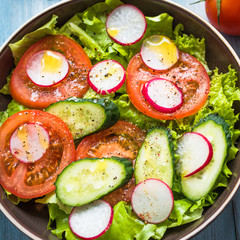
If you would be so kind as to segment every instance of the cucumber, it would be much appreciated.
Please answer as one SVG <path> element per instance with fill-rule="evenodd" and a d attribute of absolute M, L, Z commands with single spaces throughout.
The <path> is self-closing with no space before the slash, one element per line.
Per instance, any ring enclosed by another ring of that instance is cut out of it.
<path fill-rule="evenodd" d="M 64 204 L 71 206 L 81 206 L 85 204 L 89 203 L 102 197 L 116 189 L 124 185 L 132 178 L 133 172 L 133 168 L 132 164 L 129 160 L 125 158 L 112 157 L 110 158 L 103 158 L 99 159 L 95 158 L 89 158 L 81 159 L 75 162 L 73 162 L 65 168 L 57 178 L 55 183 L 56 189 L 56 195 L 59 200 Z"/>
<path fill-rule="evenodd" d="M 140 149 L 136 160 L 135 169 L 134 173 L 135 173 L 136 184 L 150 178 L 155 178 L 159 179 L 163 181 L 171 188 L 173 183 L 173 175 L 174 171 L 173 162 L 174 158 L 172 141 L 169 133 L 166 129 L 162 128 L 155 128 L 150 130 L 147 135 Z"/>
<path fill-rule="evenodd" d="M 183 194 L 189 199 L 193 201 L 196 201 L 207 195 L 212 189 L 218 177 L 227 158 L 230 146 L 231 146 L 231 134 L 229 130 L 229 125 L 225 121 L 225 120 L 218 115 L 214 114 L 210 114 L 205 118 L 203 119 L 193 128 L 192 132 L 197 132 L 202 134 L 209 140 L 212 145 L 213 149 L 213 156 L 211 162 L 204 168 L 197 173 L 191 176 L 187 177 L 182 176 L 180 181 Z"/>
<path fill-rule="evenodd" d="M 52 104 L 45 109 L 45 111 L 57 116 L 63 120 L 69 128 L 72 133 L 74 139 L 78 139 L 90 134 L 103 130 L 110 127 L 116 123 L 119 119 L 120 115 L 119 109 L 118 109 L 117 105 L 110 100 L 106 99 L 86 99 L 74 98 L 70 98 L 63 101 L 60 101 Z"/>

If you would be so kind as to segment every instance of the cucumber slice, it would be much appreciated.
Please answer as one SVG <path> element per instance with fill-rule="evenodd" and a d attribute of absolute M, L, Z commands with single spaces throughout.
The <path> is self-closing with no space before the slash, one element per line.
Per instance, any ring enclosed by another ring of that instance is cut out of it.
<path fill-rule="evenodd" d="M 119 109 L 118 109 L 117 105 L 110 100 L 106 99 L 87 99 L 73 98 L 69 98 L 69 99 L 52 104 L 44 110 L 50 113 L 57 116 L 63 120 L 69 128 L 72 133 L 74 139 L 78 139 L 90 134 L 97 132 L 110 127 L 116 123 L 119 119 L 120 115 Z"/>
<path fill-rule="evenodd" d="M 151 178 L 156 178 L 163 181 L 171 188 L 173 181 L 173 161 L 174 157 L 173 150 L 173 146 L 168 131 L 163 128 L 155 128 L 150 130 L 147 135 L 140 149 L 136 161 L 135 168 L 135 172 L 136 185 L 144 180 Z"/>
<path fill-rule="evenodd" d="M 85 204 L 89 203 L 100 198 L 118 188 L 124 185 L 132 178 L 133 172 L 133 168 L 132 164 L 128 159 L 115 157 L 109 158 L 103 158 L 99 159 L 95 158 L 88 158 L 82 159 L 72 163 L 66 167 L 58 177 L 55 184 L 56 188 L 56 194 L 58 199 L 64 204 L 71 206 L 81 206 Z"/>
<path fill-rule="evenodd" d="M 211 142 L 213 149 L 213 156 L 211 162 L 203 169 L 197 173 L 191 176 L 187 177 L 181 176 L 181 185 L 183 194 L 189 199 L 193 201 L 196 201 L 207 195 L 212 189 L 221 171 L 228 154 L 231 143 L 231 134 L 229 130 L 229 125 L 225 122 L 223 118 L 215 114 L 211 114 L 202 120 L 193 128 L 193 132 L 197 132 L 203 135 Z"/>

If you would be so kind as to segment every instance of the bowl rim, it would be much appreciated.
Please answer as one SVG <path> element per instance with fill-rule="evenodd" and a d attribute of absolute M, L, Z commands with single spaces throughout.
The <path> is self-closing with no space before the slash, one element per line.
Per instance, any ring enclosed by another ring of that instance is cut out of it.
<path fill-rule="evenodd" d="M 234 49 L 221 33 L 215 28 L 206 20 L 202 17 L 196 13 L 184 6 L 171 0 L 152 0 L 158 2 L 164 2 L 168 4 L 172 5 L 188 13 L 192 17 L 194 16 L 197 20 L 206 25 L 220 40 L 227 48 L 236 61 L 240 68 L 240 59 Z M 231 191 L 229 195 L 220 207 L 207 219 L 199 226 L 195 229 L 186 235 L 181 238 L 181 240 L 186 240 L 194 236 L 204 229 L 209 224 L 216 219 L 229 203 L 237 191 L 240 185 L 240 178 L 239 178 Z M 57 2 L 42 10 L 38 13 L 34 15 L 26 21 L 13 32 L 3 43 L 0 47 L 0 54 L 7 48 L 12 39 L 19 34 L 19 32 L 29 24 L 46 13 L 46 12 L 51 11 L 60 6 L 74 1 L 72 0 L 62 0 Z M 42 240 L 44 239 L 37 236 L 28 229 L 28 227 L 23 225 L 19 220 L 15 219 L 13 215 L 9 212 L 0 201 L 0 209 L 2 212 L 11 223 L 27 236 L 33 239 L 38 240 Z M 78 0 L 76 1 L 82 1 Z M 99 1 L 105 1 L 101 0 Z"/>

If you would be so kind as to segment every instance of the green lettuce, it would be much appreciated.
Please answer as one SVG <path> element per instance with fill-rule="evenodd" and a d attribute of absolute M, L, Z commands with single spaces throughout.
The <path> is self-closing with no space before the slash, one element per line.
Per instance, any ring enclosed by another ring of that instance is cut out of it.
<path fill-rule="evenodd" d="M 240 100 L 240 91 L 235 85 L 237 80 L 235 71 L 229 66 L 229 73 L 218 73 L 217 69 L 213 71 L 211 78 L 211 88 L 208 101 L 204 107 L 196 114 L 183 119 L 168 121 L 163 121 L 154 119 L 143 114 L 134 107 L 125 91 L 119 96 L 114 94 L 107 97 L 113 100 L 119 107 L 121 119 L 132 123 L 145 130 L 161 125 L 169 128 L 173 136 L 173 141 L 176 149 L 176 139 L 187 131 L 191 131 L 191 128 L 201 119 L 211 113 L 216 113 L 223 117 L 230 126 L 232 137 L 232 145 L 229 152 L 228 161 L 234 158 L 238 150 L 234 145 L 236 140 L 240 134 L 239 130 L 234 129 L 234 125 L 238 119 L 238 115 L 234 115 L 233 105 L 234 101 Z M 121 239 L 128 240 L 137 239 L 146 240 L 150 238 L 161 239 L 168 228 L 179 226 L 201 218 L 204 207 L 212 205 L 217 197 L 219 187 L 227 187 L 228 179 L 232 174 L 226 163 L 211 192 L 206 196 L 196 202 L 192 202 L 184 197 L 181 192 L 177 177 L 175 177 L 173 188 L 174 194 L 174 208 L 169 218 L 164 222 L 160 224 L 146 224 L 139 220 L 133 213 L 130 205 L 123 202 L 118 203 L 114 208 L 114 219 L 110 229 L 99 239 Z M 62 27 L 60 31 L 76 39 L 84 48 L 92 60 L 97 61 L 110 58 L 118 60 L 125 66 L 132 56 L 138 52 L 141 45 L 141 41 L 133 46 L 122 46 L 112 41 L 106 33 L 105 29 L 106 13 L 111 12 L 110 1 L 103 3 L 99 3 L 88 9 L 83 13 L 77 14 Z M 162 14 L 154 17 L 146 17 L 148 26 L 144 38 L 150 35 L 160 33 L 165 35 L 173 39 L 180 50 L 189 53 L 198 59 L 205 67 L 208 73 L 211 73 L 207 65 L 205 58 L 205 40 L 196 38 L 192 35 L 182 34 L 183 26 L 180 24 L 173 28 L 173 18 L 167 14 Z M 78 239 L 71 231 L 66 221 L 68 217 L 67 213 L 59 209 L 57 203 L 49 205 L 50 219 L 49 226 L 56 221 L 56 228 L 51 231 L 60 238 L 64 235 L 67 240 Z M 87 93 L 87 97 L 99 97 L 91 90 Z M 120 1 L 115 4 L 120 5 Z"/>
<path fill-rule="evenodd" d="M 56 34 L 57 32 L 55 28 L 55 26 L 57 22 L 57 16 L 55 15 L 53 15 L 51 20 L 47 23 L 41 27 L 34 31 L 25 35 L 22 39 L 15 43 L 9 44 L 9 46 L 12 52 L 12 54 L 14 58 L 15 65 L 17 65 L 17 64 L 24 53 L 28 48 L 42 38 L 50 34 Z"/>
<path fill-rule="evenodd" d="M 73 38 L 81 44 L 88 55 L 92 59 L 93 63 L 101 60 L 108 59 L 114 59 L 118 61 L 125 67 L 126 67 L 131 58 L 137 53 L 138 53 L 141 46 L 143 40 L 147 37 L 154 34 L 162 34 L 171 38 L 175 37 L 174 36 L 173 29 L 173 18 L 166 13 L 153 17 L 146 17 L 148 27 L 142 40 L 133 45 L 129 46 L 125 46 L 118 44 L 111 39 L 107 33 L 105 27 L 107 16 L 115 7 L 121 5 L 123 2 L 112 0 L 107 0 L 107 1 L 98 3 L 89 8 L 85 11 L 83 13 L 79 13 L 75 15 L 60 28 L 60 33 L 65 34 Z"/>
<path fill-rule="evenodd" d="M 27 109 L 27 108 L 13 100 L 9 103 L 9 104 L 7 109 L 4 111 L 0 111 L 0 127 L 6 119 L 16 113 L 23 110 Z"/>
<path fill-rule="evenodd" d="M 177 175 L 174 179 L 173 189 L 175 201 L 173 211 L 167 220 L 160 224 L 147 224 L 139 220 L 134 214 L 130 205 L 123 202 L 118 203 L 114 208 L 114 217 L 113 222 L 110 228 L 100 239 L 148 240 L 150 238 L 157 239 L 161 239 L 168 228 L 179 226 L 201 218 L 204 207 L 212 205 L 217 197 L 219 187 L 227 187 L 228 179 L 232 174 L 226 163 L 235 158 L 238 149 L 235 147 L 235 143 L 240 134 L 240 131 L 234 128 L 239 116 L 234 111 L 233 106 L 234 102 L 240 100 L 240 91 L 236 86 L 236 71 L 229 66 L 228 73 L 219 73 L 218 69 L 210 72 L 205 59 L 205 40 L 197 38 L 192 35 L 183 34 L 183 25 L 181 24 L 174 26 L 172 17 L 166 13 L 161 14 L 153 17 L 146 17 L 148 27 L 142 40 L 131 46 L 123 46 L 116 43 L 107 35 L 105 28 L 106 16 L 116 7 L 123 3 L 118 0 L 106 0 L 105 2 L 101 2 L 94 5 L 82 13 L 78 13 L 70 19 L 60 28 L 56 28 L 57 16 L 53 16 L 51 20 L 46 24 L 33 32 L 26 35 L 18 42 L 10 45 L 16 65 L 24 53 L 30 46 L 41 38 L 49 34 L 63 34 L 74 39 L 81 44 L 93 63 L 106 59 L 114 59 L 118 61 L 125 67 L 133 56 L 138 53 L 143 40 L 147 37 L 154 34 L 162 34 L 167 36 L 175 42 L 179 50 L 189 53 L 198 59 L 205 67 L 208 73 L 211 74 L 211 87 L 208 100 L 205 106 L 194 115 L 181 119 L 169 121 L 163 121 L 154 119 L 145 115 L 139 111 L 132 105 L 126 92 L 125 85 L 116 93 L 104 96 L 115 102 L 119 107 L 121 119 L 132 123 L 144 130 L 148 130 L 154 127 L 160 126 L 164 126 L 169 129 L 172 135 L 174 145 L 176 150 L 176 141 L 185 131 L 191 131 L 192 127 L 209 114 L 213 113 L 220 114 L 230 126 L 232 140 L 232 144 L 230 148 L 228 158 L 211 192 L 197 202 L 193 202 L 187 199 L 182 195 Z M 53 192 L 36 201 L 44 204 L 48 204 L 50 217 L 48 227 L 59 239 L 64 238 L 68 240 L 79 240 L 72 232 L 68 224 L 68 220 L 69 214 L 72 208 L 61 204 Z M 0 112 L 0 125 L 11 115 L 26 108 L 13 100 L 8 106 L 7 110 Z M 85 98 L 99 98 L 100 96 L 90 89 L 85 96 Z M 9 94 L 8 84 L 0 91 L 5 94 Z M 175 156 L 176 162 L 179 156 Z M 16 202 L 22 199 L 17 199 Z"/>
<path fill-rule="evenodd" d="M 98 239 L 103 240 L 107 240 L 111 239 L 118 240 L 134 240 L 132 239 L 141 240 L 147 240 L 151 238 L 157 239 L 161 239 L 165 233 L 167 229 L 196 220 L 201 218 L 203 209 L 201 208 L 197 208 L 193 209 L 194 203 L 186 199 L 174 201 L 174 207 L 169 219 L 164 222 L 160 224 L 147 224 L 139 220 L 133 212 L 131 206 L 124 202 L 120 202 L 114 206 L 114 218 L 112 223 L 108 231 Z M 68 221 L 69 214 L 68 214 L 59 208 L 58 204 L 48 204 L 50 218 L 48 228 L 51 229 L 52 233 L 58 236 L 58 238 L 63 239 L 63 235 L 67 240 L 79 240 L 80 238 L 76 237 L 72 232 L 69 226 Z M 52 230 L 52 225 L 57 226 Z"/>

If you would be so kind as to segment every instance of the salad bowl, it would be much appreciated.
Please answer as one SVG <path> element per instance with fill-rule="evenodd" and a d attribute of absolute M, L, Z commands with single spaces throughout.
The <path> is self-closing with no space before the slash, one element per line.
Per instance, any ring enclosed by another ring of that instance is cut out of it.
<path fill-rule="evenodd" d="M 129 3 L 134 5 L 141 9 L 146 16 L 154 16 L 166 12 L 174 17 L 174 24 L 181 23 L 184 25 L 184 32 L 200 38 L 205 38 L 207 48 L 206 51 L 206 59 L 210 69 L 218 68 L 220 72 L 226 72 L 230 64 L 237 72 L 240 79 L 240 61 L 237 55 L 225 39 L 207 22 L 188 10 L 173 2 L 164 0 L 143 0 L 139 1 L 133 0 L 127 0 L 123 3 Z M 53 14 L 58 15 L 58 25 L 61 26 L 76 13 L 81 12 L 90 6 L 98 2 L 98 0 L 66 0 L 58 3 L 47 9 L 28 21 L 11 36 L 0 49 L 0 88 L 6 83 L 6 79 L 14 66 L 14 62 L 8 45 L 21 39 L 26 34 L 40 27 L 50 20 Z M 0 209 L 7 217 L 11 222 L 28 236 L 33 239 L 39 240 L 58 239 L 47 230 L 48 216 L 47 206 L 35 203 L 34 200 L 26 203 L 22 202 L 16 205 L 9 201 L 4 190 L 1 187 Z M 228 187 L 223 189 L 213 206 L 206 208 L 201 219 L 191 223 L 174 228 L 168 230 L 163 239 L 169 240 L 188 239 L 192 237 L 202 230 L 220 214 L 230 201 L 240 185 L 240 155 L 237 154 L 236 159 L 230 162 L 229 167 L 233 173 L 230 179 Z M 0 111 L 5 110 L 11 99 L 11 97 L 0 94 Z M 236 113 L 240 112 L 240 107 L 236 103 L 235 107 Z M 240 142 L 236 147 L 240 148 Z"/>

